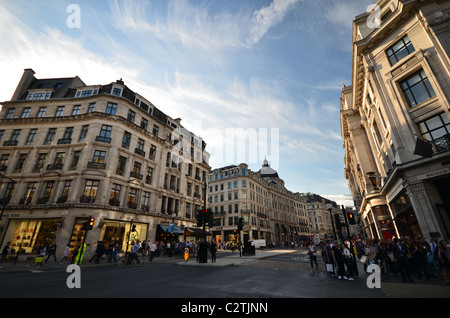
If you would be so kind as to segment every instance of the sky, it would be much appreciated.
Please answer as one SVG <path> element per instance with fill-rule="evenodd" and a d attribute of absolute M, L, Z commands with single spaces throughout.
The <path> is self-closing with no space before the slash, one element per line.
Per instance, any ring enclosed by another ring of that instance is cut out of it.
<path fill-rule="evenodd" d="M 108 84 L 121 78 L 129 88 L 143 96 L 171 118 L 181 118 L 181 124 L 206 141 L 212 169 L 245 162 L 256 173 L 266 159 L 284 181 L 288 190 L 302 193 L 313 192 L 343 205 L 353 206 L 344 170 L 344 152 L 340 129 L 340 98 L 343 85 L 351 85 L 352 23 L 355 16 L 362 14 L 375 0 L 100 0 L 93 1 L 60 0 L 0 0 L 0 101 L 10 100 L 25 68 L 34 69 L 36 78 L 79 77 L 88 85 Z"/>

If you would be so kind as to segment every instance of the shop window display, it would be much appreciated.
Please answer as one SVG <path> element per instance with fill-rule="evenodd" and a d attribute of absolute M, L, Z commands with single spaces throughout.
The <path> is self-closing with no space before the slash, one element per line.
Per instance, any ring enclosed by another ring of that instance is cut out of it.
<path fill-rule="evenodd" d="M 55 241 L 58 229 L 57 223 L 61 220 L 59 219 L 29 219 L 25 220 L 11 220 L 8 227 L 4 242 L 11 241 L 11 248 L 17 251 L 21 248 L 21 253 L 31 253 L 36 245 L 36 244 L 40 243 L 44 246 L 48 246 Z"/>

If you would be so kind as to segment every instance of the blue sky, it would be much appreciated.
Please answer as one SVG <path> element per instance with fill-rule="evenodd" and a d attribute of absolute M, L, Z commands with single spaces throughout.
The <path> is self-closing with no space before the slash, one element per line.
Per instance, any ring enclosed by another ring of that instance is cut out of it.
<path fill-rule="evenodd" d="M 0 0 L 0 73 L 0 101 L 9 100 L 25 68 L 33 68 L 37 78 L 68 77 L 77 75 L 87 84 L 106 84 L 122 78 L 126 85 L 146 98 L 172 118 L 181 118 L 184 126 L 203 138 L 211 155 L 211 168 L 246 162 L 253 171 L 258 171 L 266 157 L 284 181 L 287 188 L 294 192 L 313 192 L 334 200 L 340 204 L 352 205 L 347 184 L 344 175 L 344 157 L 343 142 L 340 135 L 339 102 L 342 86 L 351 82 L 352 19 L 367 9 L 374 0 L 180 0 L 114 0 L 82 1 Z M 243 152 L 230 136 L 240 131 L 252 137 Z M 71 4 L 76 4 L 79 11 L 67 10 Z"/>

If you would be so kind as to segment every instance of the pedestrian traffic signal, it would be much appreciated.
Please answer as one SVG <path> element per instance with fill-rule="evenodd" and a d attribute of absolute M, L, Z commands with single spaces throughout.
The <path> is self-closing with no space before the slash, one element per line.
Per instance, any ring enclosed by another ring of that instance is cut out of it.
<path fill-rule="evenodd" d="M 355 217 L 353 212 L 348 212 L 348 219 L 349 225 L 355 225 L 356 223 Z"/>
<path fill-rule="evenodd" d="M 136 230 L 136 226 L 137 225 L 133 224 L 131 230 L 131 232 L 135 232 Z"/>

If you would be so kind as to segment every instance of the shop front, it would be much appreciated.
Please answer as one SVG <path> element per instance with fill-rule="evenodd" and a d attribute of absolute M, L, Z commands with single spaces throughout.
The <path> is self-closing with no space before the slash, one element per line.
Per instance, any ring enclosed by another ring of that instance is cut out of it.
<path fill-rule="evenodd" d="M 11 251 L 14 253 L 19 252 L 23 254 L 31 254 L 37 245 L 48 246 L 55 241 L 61 224 L 61 218 L 52 218 L 50 219 L 11 219 L 8 225 L 1 249 L 9 242 L 11 242 Z"/>
<path fill-rule="evenodd" d="M 120 251 L 123 252 L 127 250 L 130 251 L 134 243 L 138 241 L 143 242 L 147 241 L 148 223 L 140 223 L 127 221 L 109 220 L 104 220 L 101 225 L 101 231 L 99 237 L 99 241 L 101 241 L 107 246 L 110 244 L 115 244 L 117 243 L 120 247 Z"/>
<path fill-rule="evenodd" d="M 407 237 L 422 236 L 422 233 L 409 197 L 405 191 L 403 191 L 390 203 L 390 207 L 394 215 L 394 221 L 398 231 L 400 237 Z"/>

